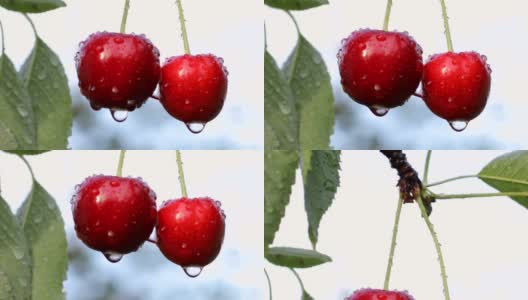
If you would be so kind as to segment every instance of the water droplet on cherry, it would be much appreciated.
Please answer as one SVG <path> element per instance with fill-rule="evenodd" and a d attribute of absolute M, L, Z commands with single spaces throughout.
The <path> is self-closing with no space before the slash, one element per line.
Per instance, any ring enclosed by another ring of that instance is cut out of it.
<path fill-rule="evenodd" d="M 385 107 L 377 105 L 374 105 L 370 107 L 369 108 L 373 114 L 379 117 L 385 116 L 389 111 L 389 109 Z"/>
<path fill-rule="evenodd" d="M 183 267 L 183 269 L 187 276 L 194 278 L 200 275 L 202 271 L 203 268 L 200 266 L 185 266 L 187 267 Z"/>
<path fill-rule="evenodd" d="M 195 134 L 201 133 L 204 129 L 205 127 L 205 123 L 186 123 L 186 127 L 187 127 L 189 131 Z"/>
<path fill-rule="evenodd" d="M 459 132 L 460 132 L 466 129 L 468 124 L 468 121 L 462 120 L 456 120 L 452 121 L 449 121 L 450 126 L 454 131 Z"/>
<path fill-rule="evenodd" d="M 111 109 L 110 111 L 113 119 L 117 122 L 122 122 L 126 120 L 128 116 L 128 111 L 124 110 L 117 110 Z"/>
<path fill-rule="evenodd" d="M 123 255 L 120 253 L 115 252 L 111 251 L 108 251 L 103 253 L 105 257 L 109 262 L 116 263 L 120 261 L 122 259 Z"/>

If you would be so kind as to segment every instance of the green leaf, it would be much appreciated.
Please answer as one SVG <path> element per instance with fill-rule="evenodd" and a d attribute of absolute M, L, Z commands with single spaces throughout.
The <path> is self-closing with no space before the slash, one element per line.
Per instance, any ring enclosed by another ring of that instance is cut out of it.
<path fill-rule="evenodd" d="M 334 102 L 331 81 L 325 64 L 319 52 L 299 33 L 297 45 L 285 64 L 283 70 L 293 92 L 299 116 L 299 141 L 301 149 L 321 150 L 330 148 L 330 138 L 333 133 L 334 121 L 335 121 Z"/>
<path fill-rule="evenodd" d="M 33 113 L 30 98 L 25 88 L 22 80 L 17 73 L 12 62 L 5 54 L 0 57 L 0 145 L 2 149 L 14 149 L 18 148 L 27 149 L 33 149 L 35 140 L 35 125 L 33 122 Z"/>
<path fill-rule="evenodd" d="M 313 250 L 295 248 L 285 247 L 274 247 L 268 249 L 265 253 L 265 258 L 271 263 L 280 266 L 292 268 L 308 268 L 332 261 L 330 257 Z"/>
<path fill-rule="evenodd" d="M 266 149 L 293 150 L 298 149 L 298 118 L 292 93 L 290 88 L 282 73 L 272 56 L 266 50 L 264 59 L 265 65 L 265 85 L 264 89 L 265 93 L 265 141 Z"/>
<path fill-rule="evenodd" d="M 60 0 L 0 0 L 0 6 L 10 10 L 25 13 L 38 13 L 47 11 L 66 6 L 64 2 Z"/>
<path fill-rule="evenodd" d="M 303 10 L 312 8 L 327 4 L 328 4 L 328 0 L 264 0 L 265 4 L 271 7 L 287 10 Z"/>
<path fill-rule="evenodd" d="M 3 149 L 16 149 L 18 146 L 17 142 L 15 137 L 9 128 L 0 121 L 0 148 Z"/>
<path fill-rule="evenodd" d="M 497 157 L 485 166 L 478 175 L 480 179 L 492 187 L 502 192 L 528 192 L 528 151 L 516 151 Z M 511 198 L 526 208 L 528 208 L 528 197 L 524 196 L 511 197 Z"/>
<path fill-rule="evenodd" d="M 12 287 L 6 274 L 4 274 L 0 269 L 0 299 L 6 300 L 10 300 L 15 299 L 13 294 L 12 293 Z"/>
<path fill-rule="evenodd" d="M 49 193 L 36 181 L 34 180 L 32 190 L 18 211 L 17 215 L 26 235 L 31 249 L 33 265 L 32 291 L 33 299 L 46 300 L 53 300 L 64 299 L 63 288 L 63 282 L 66 278 L 67 264 L 67 245 L 64 224 L 60 211 L 55 201 Z"/>
<path fill-rule="evenodd" d="M 66 76 L 62 65 L 58 57 L 41 39 L 37 37 L 32 52 L 25 62 L 21 70 L 21 73 L 32 100 L 34 113 L 37 126 L 37 149 L 66 149 L 68 144 L 68 138 L 71 134 L 72 120 L 72 101 Z"/>
<path fill-rule="evenodd" d="M 265 248 L 272 244 L 276 233 L 279 229 L 281 220 L 285 213 L 285 209 L 289 202 L 292 186 L 295 181 L 295 175 L 298 164 L 298 154 L 294 151 L 265 150 L 265 172 L 264 176 L 265 184 L 264 210 Z"/>
<path fill-rule="evenodd" d="M 31 299 L 31 260 L 30 251 L 23 230 L 7 204 L 1 196 L 0 199 L 0 273 L 4 279 L 2 281 L 7 282 L 6 286 L 10 287 L 13 297 L 10 299 L 21 300 L 26 300 Z"/>
<path fill-rule="evenodd" d="M 324 150 L 312 151 L 309 170 L 304 181 L 304 188 L 305 208 L 309 225 L 308 232 L 310 240 L 314 249 L 315 249 L 318 239 L 318 231 L 321 220 L 323 216 L 332 204 L 338 187 L 340 183 L 339 173 L 340 165 L 340 151 Z"/>
<path fill-rule="evenodd" d="M 18 155 L 37 155 L 51 151 L 49 150 L 4 150 L 4 152 L 5 152 Z"/>
<path fill-rule="evenodd" d="M 303 290 L 302 299 L 303 300 L 316 300 L 305 290 Z"/>

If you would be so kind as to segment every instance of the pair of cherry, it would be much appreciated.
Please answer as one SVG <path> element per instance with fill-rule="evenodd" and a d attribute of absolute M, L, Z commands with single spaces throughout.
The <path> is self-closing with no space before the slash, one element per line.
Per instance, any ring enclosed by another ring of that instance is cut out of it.
<path fill-rule="evenodd" d="M 118 262 L 123 255 L 136 251 L 146 240 L 155 243 L 166 258 L 182 267 L 188 276 L 195 277 L 199 275 L 203 267 L 211 263 L 219 253 L 223 242 L 225 229 L 225 216 L 219 201 L 215 201 L 208 197 L 191 199 L 185 198 L 165 201 L 158 211 L 156 207 L 156 195 L 141 178 L 96 175 L 87 178 L 77 187 L 71 203 L 76 232 L 78 237 L 90 248 L 102 252 L 109 261 Z M 148 239 L 156 226 L 156 240 Z"/>
<path fill-rule="evenodd" d="M 185 123 L 191 132 L 198 133 L 202 131 L 206 123 L 214 119 L 222 109 L 227 91 L 227 72 L 222 59 L 211 54 L 199 55 L 193 55 L 187 54 L 168 58 L 162 67 L 160 67 L 159 52 L 152 42 L 143 35 L 103 32 L 91 34 L 81 45 L 75 59 L 80 89 L 82 93 L 90 102 L 91 107 L 95 110 L 106 108 L 110 109 L 115 120 L 121 122 L 126 119 L 128 112 L 142 106 L 147 99 L 151 97 L 159 99 L 166 111 L 175 118 Z M 159 82 L 159 98 L 153 94 Z"/>
<path fill-rule="evenodd" d="M 402 105 L 414 94 L 422 98 L 431 111 L 438 116 L 448 121 L 454 130 L 461 131 L 465 129 L 468 122 L 477 117 L 484 109 L 489 95 L 491 80 L 491 70 L 486 61 L 486 56 L 473 52 L 448 52 L 431 56 L 424 66 L 422 59 L 422 47 L 406 32 L 363 29 L 352 33 L 348 38 L 343 40 L 343 44 L 338 54 L 338 60 L 342 86 L 344 90 L 353 100 L 370 108 L 373 113 L 378 116 L 383 116 L 391 109 Z M 422 87 L 422 95 L 415 93 L 421 81 Z"/>

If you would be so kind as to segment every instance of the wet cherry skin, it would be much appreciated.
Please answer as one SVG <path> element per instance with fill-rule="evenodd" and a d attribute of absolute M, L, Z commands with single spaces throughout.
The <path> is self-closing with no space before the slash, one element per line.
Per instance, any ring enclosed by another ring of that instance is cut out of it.
<path fill-rule="evenodd" d="M 158 215 L 158 222 L 156 228 L 158 246 L 167 259 L 183 267 L 202 267 L 207 265 L 213 261 L 219 253 L 223 242 L 225 230 L 225 216 L 220 206 L 219 202 L 215 201 L 210 198 L 183 198 L 166 201 L 159 210 Z"/>
<path fill-rule="evenodd" d="M 156 204 L 156 195 L 142 180 L 134 178 L 128 178 L 113 176 L 96 175 L 87 178 L 79 185 L 72 199 L 72 211 L 77 235 L 89 248 L 106 253 L 126 254 L 137 250 L 149 237 L 155 227 L 157 215 Z"/>
<path fill-rule="evenodd" d="M 201 55 L 192 55 L 186 54 L 181 56 L 176 56 L 168 59 L 161 69 L 160 90 L 161 102 L 167 112 L 175 118 L 187 124 L 199 123 L 204 124 L 214 119 L 220 112 L 224 104 L 227 91 L 228 80 L 227 77 L 228 73 L 223 64 L 223 60 L 211 54 Z"/>
<path fill-rule="evenodd" d="M 361 289 L 356 291 L 350 296 L 344 299 L 347 300 L 414 300 L 414 298 L 406 292 L 400 291 L 388 291 L 377 289 Z"/>
<path fill-rule="evenodd" d="M 151 96 L 159 81 L 160 73 L 159 51 L 144 35 L 104 32 L 98 32 L 91 35 L 82 43 L 76 57 L 76 66 L 81 93 L 89 100 L 92 107 L 97 110 L 103 108 L 132 111 L 140 106 Z"/>
<path fill-rule="evenodd" d="M 370 108 L 375 113 L 375 107 L 392 108 L 403 105 L 415 92 L 420 82 L 423 70 L 422 49 L 406 32 L 387 31 L 367 29 L 363 29 L 354 32 L 344 41 L 338 55 L 338 61 L 343 89 L 353 100 Z"/>
<path fill-rule="evenodd" d="M 477 117 L 484 109 L 486 105 L 490 90 L 491 80 L 491 68 L 487 65 L 485 57 L 475 52 L 462 52 L 458 53 L 448 52 L 432 56 L 425 65 L 422 85 L 424 101 L 432 112 L 448 121 L 469 121 Z"/>

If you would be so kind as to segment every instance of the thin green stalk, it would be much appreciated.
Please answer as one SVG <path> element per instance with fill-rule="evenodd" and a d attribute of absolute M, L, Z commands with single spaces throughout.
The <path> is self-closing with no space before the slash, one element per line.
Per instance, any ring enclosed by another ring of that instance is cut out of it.
<path fill-rule="evenodd" d="M 291 12 L 286 10 L 284 11 L 286 12 L 293 22 L 298 34 L 300 35 L 300 28 L 295 18 Z"/>
<path fill-rule="evenodd" d="M 122 18 L 120 29 L 120 33 L 124 33 L 125 32 L 127 20 L 129 8 L 130 8 L 130 0 L 125 0 L 125 1 Z"/>
<path fill-rule="evenodd" d="M 447 43 L 447 47 L 449 52 L 453 52 L 453 45 L 451 37 L 447 12 L 446 3 L 445 5 L 445 0 L 440 0 L 441 5 L 442 9 L 443 20 L 444 22 L 445 34 Z"/>
<path fill-rule="evenodd" d="M 24 13 L 25 14 L 23 14 L 26 19 L 27 19 L 30 24 L 33 31 L 36 37 L 37 35 L 38 37 L 38 34 L 35 26 L 32 20 L 28 15 Z"/>
<path fill-rule="evenodd" d="M 5 46 L 4 33 L 3 26 L 0 20 L 0 30 L 2 46 L 1 50 L 1 54 L 4 55 L 5 51 Z"/>
<path fill-rule="evenodd" d="M 187 191 L 184 177 L 183 166 L 180 150 L 176 150 L 176 157 L 178 168 L 178 172 L 179 176 L 178 178 L 180 183 L 182 195 L 183 197 L 187 198 Z"/>
<path fill-rule="evenodd" d="M 17 155 L 20 157 L 27 167 L 31 175 L 32 179 L 32 188 L 28 199 L 32 200 L 33 199 L 34 185 L 36 181 L 35 176 L 33 170 L 31 166 L 27 160 L 23 155 Z M 23 214 L 21 218 L 21 223 L 24 227 L 28 218 L 29 210 L 25 209 L 27 210 L 23 210 Z"/>
<path fill-rule="evenodd" d="M 295 269 L 291 268 L 290 269 L 293 273 L 297 279 L 301 287 L 302 292 L 304 295 L 305 291 L 305 288 L 301 278 L 297 272 L 296 273 Z"/>
<path fill-rule="evenodd" d="M 424 183 L 424 186 L 429 187 L 435 186 L 454 181 L 462 179 L 471 178 L 475 178 L 479 176 L 477 175 L 462 175 L 464 176 L 459 176 L 436 182 L 435 183 L 427 184 Z"/>
<path fill-rule="evenodd" d="M 35 176 L 31 166 L 27 160 L 23 155 L 17 155 L 20 157 L 27 167 L 31 175 L 33 181 L 35 180 Z"/>
<path fill-rule="evenodd" d="M 393 262 L 394 255 L 397 242 L 397 238 L 400 216 L 403 203 L 403 199 L 400 197 L 398 201 L 398 202 L 395 219 L 393 228 L 392 237 L 389 256 L 388 261 L 385 277 L 384 285 L 384 289 L 387 290 L 389 289 L 389 285 L 391 273 Z"/>
<path fill-rule="evenodd" d="M 182 37 L 184 45 L 184 50 L 186 54 L 190 54 L 190 49 L 189 45 L 187 32 L 186 28 L 184 15 L 183 8 L 181 2 L 181 0 L 177 0 L 176 2 L 178 7 L 179 17 L 181 27 Z"/>
<path fill-rule="evenodd" d="M 264 267 L 264 272 L 267 280 L 269 291 L 269 299 L 272 300 L 272 288 L 271 281 L 269 275 Z"/>
<path fill-rule="evenodd" d="M 121 150 L 120 153 L 118 165 L 117 169 L 116 176 L 120 177 L 122 176 L 122 172 L 124 163 L 124 161 L 126 150 Z"/>
<path fill-rule="evenodd" d="M 384 20 L 383 29 L 384 31 L 388 31 L 390 15 L 391 13 L 392 4 L 392 0 L 388 0 L 387 2 L 385 15 Z"/>
<path fill-rule="evenodd" d="M 463 194 L 432 194 L 435 199 L 454 199 L 475 198 L 496 197 L 509 196 L 507 197 L 522 196 L 528 196 L 528 192 L 504 192 L 502 193 L 485 193 Z"/>
<path fill-rule="evenodd" d="M 425 222 L 433 240 L 438 257 L 439 265 L 440 265 L 444 296 L 446 300 L 450 300 L 449 289 L 447 280 L 447 276 L 446 269 L 440 243 L 438 239 L 437 233 L 435 232 L 434 227 L 429 218 L 425 207 L 422 200 L 420 195 L 417 200 L 421 213 L 422 217 L 424 218 Z"/>
<path fill-rule="evenodd" d="M 422 181 L 422 185 L 427 187 L 429 169 L 430 162 L 432 151 L 433 150 L 428 150 L 427 153 L 425 162 L 424 173 Z"/>

